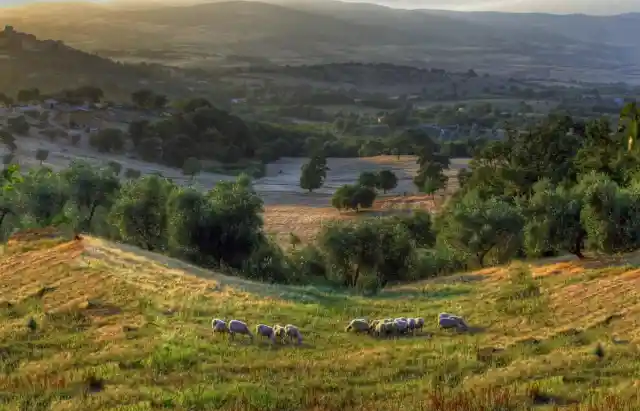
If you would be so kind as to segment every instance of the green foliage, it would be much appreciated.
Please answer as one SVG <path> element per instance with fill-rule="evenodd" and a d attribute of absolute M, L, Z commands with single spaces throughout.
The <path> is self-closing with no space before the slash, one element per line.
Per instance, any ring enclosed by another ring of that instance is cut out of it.
<path fill-rule="evenodd" d="M 140 177 L 142 175 L 141 174 L 140 170 L 135 169 L 131 168 L 127 168 L 124 174 L 125 178 L 130 179 L 136 179 Z"/>
<path fill-rule="evenodd" d="M 384 193 L 397 187 L 398 180 L 396 175 L 390 170 L 382 170 L 377 174 L 376 188 L 383 190 L 383 194 Z"/>
<path fill-rule="evenodd" d="M 114 161 L 110 161 L 107 163 L 107 167 L 113 172 L 115 176 L 119 176 L 122 170 L 122 165 L 118 162 Z"/>
<path fill-rule="evenodd" d="M 360 174 L 358 178 L 358 185 L 372 189 L 377 187 L 379 185 L 378 174 L 374 172 L 370 172 L 366 171 Z"/>
<path fill-rule="evenodd" d="M 36 152 L 35 156 L 38 161 L 40 161 L 41 166 L 43 162 L 47 160 L 49 153 L 49 151 L 44 149 L 38 149 Z"/>
<path fill-rule="evenodd" d="M 183 174 L 189 176 L 192 181 L 197 174 L 199 174 L 202 170 L 202 166 L 201 161 L 194 157 L 189 157 L 185 162 L 182 168 Z"/>
<path fill-rule="evenodd" d="M 415 247 L 410 234 L 404 226 L 391 223 L 387 220 L 377 218 L 355 223 L 351 222 L 336 222 L 325 227 L 320 235 L 318 240 L 320 247 L 326 255 L 329 270 L 328 277 L 347 287 L 360 289 L 364 291 L 375 292 L 382 288 L 391 281 L 398 281 L 406 279 L 415 257 Z"/>
<path fill-rule="evenodd" d="M 30 129 L 30 126 L 25 116 L 21 114 L 21 116 L 9 118 L 7 121 L 8 127 L 10 132 L 20 135 L 27 135 Z"/>
<path fill-rule="evenodd" d="M 374 203 L 376 196 L 376 192 L 372 188 L 364 187 L 357 185 L 344 185 L 338 188 L 332 197 L 331 202 L 333 207 L 339 210 L 351 210 L 358 211 L 363 208 L 370 208 Z"/>
<path fill-rule="evenodd" d="M 64 177 L 70 184 L 70 189 L 71 199 L 76 206 L 80 215 L 85 217 L 82 222 L 80 228 L 84 230 L 89 230 L 96 212 L 100 208 L 108 210 L 112 204 L 121 185 L 111 167 L 104 170 L 98 170 L 92 167 L 86 162 L 77 161 L 72 163 L 70 167 L 62 173 Z"/>
<path fill-rule="evenodd" d="M 153 136 L 153 131 L 150 122 L 147 120 L 135 120 L 130 122 L 128 126 L 128 134 L 136 148 L 140 145 L 140 142 L 146 138 L 149 138 Z"/>
<path fill-rule="evenodd" d="M 438 241 L 446 245 L 465 252 L 474 258 L 479 266 L 484 266 L 486 256 L 492 251 L 497 253 L 496 257 L 497 263 L 503 260 L 502 254 L 506 254 L 507 258 L 513 254 L 508 252 L 521 246 L 521 231 L 524 223 L 523 218 L 518 209 L 514 206 L 497 198 L 481 199 L 477 193 L 470 193 L 444 210 L 438 221 Z"/>
<path fill-rule="evenodd" d="M 124 138 L 124 134 L 121 130 L 113 128 L 107 128 L 99 131 L 95 134 L 91 135 L 90 140 L 90 145 L 94 147 L 101 152 L 119 152 L 123 149 L 125 141 Z"/>
<path fill-rule="evenodd" d="M 640 135 L 640 109 L 635 101 L 627 104 L 620 113 L 620 122 L 623 126 L 623 131 L 625 132 L 627 139 L 627 147 L 630 152 L 636 145 L 637 140 Z"/>
<path fill-rule="evenodd" d="M 313 156 L 311 160 L 303 165 L 301 169 L 300 183 L 300 187 L 310 192 L 321 187 L 326 177 L 326 173 L 328 169 L 325 158 L 320 156 Z"/>
<path fill-rule="evenodd" d="M 158 161 L 162 159 L 163 151 L 163 141 L 159 138 L 155 137 L 153 138 L 146 138 L 142 140 L 137 147 L 137 150 L 140 156 L 144 161 L 153 162 Z"/>
<path fill-rule="evenodd" d="M 524 246 L 528 256 L 539 257 L 557 254 L 561 252 L 568 252 L 582 258 L 582 253 L 587 233 L 581 225 L 581 211 L 583 206 L 582 197 L 573 190 L 568 190 L 561 187 L 555 188 L 547 180 L 543 180 L 534 185 L 534 193 L 528 202 L 526 209 L 526 223 L 524 229 Z"/>
<path fill-rule="evenodd" d="M 17 150 L 17 146 L 15 142 L 15 138 L 9 131 L 5 130 L 0 130 L 0 142 L 3 144 L 13 153 Z"/>
<path fill-rule="evenodd" d="M 415 210 L 410 214 L 391 217 L 390 220 L 394 223 L 404 226 L 410 234 L 417 247 L 424 248 L 429 248 L 435 246 L 436 240 L 436 234 L 433 227 L 432 218 L 428 211 L 421 210 Z"/>
<path fill-rule="evenodd" d="M 153 106 L 154 100 L 154 94 L 152 90 L 146 89 L 142 89 L 136 91 L 131 94 L 131 101 L 137 106 L 143 108 L 149 108 Z"/>
<path fill-rule="evenodd" d="M 165 206 L 173 188 L 173 184 L 168 181 L 157 176 L 146 176 L 138 180 L 127 181 L 124 185 L 110 212 L 109 220 L 117 230 L 119 238 L 126 242 L 150 251 L 162 251 L 167 249 L 167 211 Z"/>

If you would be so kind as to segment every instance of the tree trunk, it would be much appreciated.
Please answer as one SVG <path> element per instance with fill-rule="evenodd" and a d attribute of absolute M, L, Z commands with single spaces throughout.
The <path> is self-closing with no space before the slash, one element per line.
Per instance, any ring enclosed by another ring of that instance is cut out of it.
<path fill-rule="evenodd" d="M 5 218 L 9 213 L 11 211 L 7 210 L 2 210 L 0 216 L 0 227 L 1 227 Z"/>
<path fill-rule="evenodd" d="M 94 202 L 91 207 L 89 216 L 88 217 L 86 221 L 87 229 L 89 229 L 91 222 L 93 218 L 98 205 L 98 203 L 96 202 Z"/>
<path fill-rule="evenodd" d="M 581 260 L 587 259 L 586 258 L 582 252 L 582 244 L 584 240 L 585 234 L 581 233 L 581 234 L 577 236 L 573 245 L 569 251 Z"/>
<path fill-rule="evenodd" d="M 357 285 L 359 279 L 360 273 L 360 267 L 361 266 L 357 265 L 355 270 L 354 275 L 352 279 L 352 288 L 355 288 Z"/>

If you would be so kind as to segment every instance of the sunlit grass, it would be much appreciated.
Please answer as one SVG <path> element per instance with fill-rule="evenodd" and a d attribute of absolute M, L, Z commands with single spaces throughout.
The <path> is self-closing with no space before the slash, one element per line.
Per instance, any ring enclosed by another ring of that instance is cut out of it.
<path fill-rule="evenodd" d="M 523 266 L 498 268 L 471 275 L 428 281 L 387 290 L 378 296 L 365 298 L 313 287 L 266 286 L 205 271 L 174 260 L 88 237 L 83 243 L 31 244 L 1 257 L 0 318 L 0 408 L 39 410 L 173 409 L 272 410 L 521 410 L 573 403 L 585 410 L 638 410 L 638 377 L 640 370 L 637 322 L 640 311 L 640 275 L 631 265 L 595 271 L 574 261 L 532 267 L 532 276 L 516 274 Z M 270 345 L 267 341 L 229 340 L 210 331 L 212 317 L 244 319 L 252 328 L 259 323 L 298 324 L 304 335 L 303 345 Z M 423 316 L 427 322 L 424 331 L 412 336 L 385 339 L 345 334 L 344 325 L 354 317 L 378 317 Z M 444 311 L 462 315 L 471 324 L 472 333 L 443 332 L 436 327 L 437 314 Z M 604 348 L 602 359 L 593 353 L 599 343 Z"/>

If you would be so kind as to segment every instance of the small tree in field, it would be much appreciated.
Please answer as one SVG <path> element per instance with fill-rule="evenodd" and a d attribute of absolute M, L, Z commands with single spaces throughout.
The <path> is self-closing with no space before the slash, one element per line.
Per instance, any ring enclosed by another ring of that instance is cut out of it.
<path fill-rule="evenodd" d="M 108 164 L 109 169 L 111 169 L 117 177 L 118 176 L 119 176 L 122 170 L 122 166 L 119 162 L 113 161 L 109 161 Z"/>
<path fill-rule="evenodd" d="M 36 159 L 40 161 L 40 165 L 42 165 L 44 161 L 46 161 L 48 157 L 49 153 L 49 151 L 44 149 L 38 149 L 36 152 Z"/>
<path fill-rule="evenodd" d="M 371 189 L 375 188 L 378 184 L 378 174 L 377 174 L 373 172 L 365 171 L 360 174 L 358 180 L 358 184 L 363 187 L 371 188 Z"/>
<path fill-rule="evenodd" d="M 136 179 L 140 177 L 142 175 L 141 174 L 140 170 L 135 169 L 131 168 L 127 168 L 125 171 L 125 178 L 130 179 Z"/>
<path fill-rule="evenodd" d="M 331 201 L 332 206 L 339 210 L 354 210 L 358 213 L 361 208 L 370 208 L 374 203 L 376 196 L 376 191 L 370 188 L 354 185 L 345 185 L 336 190 Z"/>
<path fill-rule="evenodd" d="M 183 166 L 183 174 L 189 176 L 192 183 L 196 175 L 202 171 L 202 167 L 201 163 L 198 159 L 194 157 L 189 157 L 185 162 Z"/>
<path fill-rule="evenodd" d="M 376 188 L 383 190 L 383 194 L 384 193 L 397 187 L 398 181 L 397 176 L 390 170 L 383 170 L 378 173 L 377 179 L 377 183 Z"/>
<path fill-rule="evenodd" d="M 300 187 L 311 192 L 316 189 L 321 187 L 326 177 L 326 172 L 328 169 L 325 157 L 315 156 L 307 163 L 302 166 L 300 180 Z"/>

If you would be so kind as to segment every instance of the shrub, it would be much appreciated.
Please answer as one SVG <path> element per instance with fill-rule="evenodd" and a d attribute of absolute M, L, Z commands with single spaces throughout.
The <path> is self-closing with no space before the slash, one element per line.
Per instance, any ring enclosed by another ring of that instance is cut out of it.
<path fill-rule="evenodd" d="M 107 167 L 112 170 L 115 175 L 118 176 L 120 175 L 122 169 L 122 165 L 118 162 L 114 161 L 109 161 Z"/>
<path fill-rule="evenodd" d="M 47 160 L 49 153 L 49 151 L 44 149 L 38 149 L 36 152 L 35 156 L 38 161 L 40 161 L 41 166 L 43 162 Z"/>
<path fill-rule="evenodd" d="M 140 177 L 141 175 L 141 171 L 136 169 L 131 168 L 127 168 L 125 171 L 125 177 L 128 179 L 136 179 Z"/>

